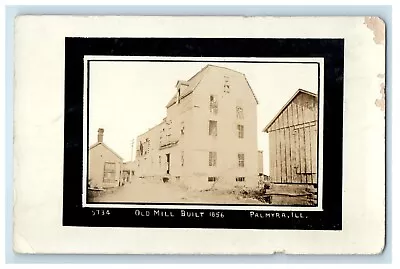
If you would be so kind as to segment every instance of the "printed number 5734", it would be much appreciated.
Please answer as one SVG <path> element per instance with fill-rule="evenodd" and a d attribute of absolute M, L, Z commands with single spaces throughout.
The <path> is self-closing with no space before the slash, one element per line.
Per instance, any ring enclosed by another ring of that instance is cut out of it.
<path fill-rule="evenodd" d="M 99 209 L 95 210 L 92 210 L 92 216 L 102 216 L 109 215 L 111 214 L 109 210 L 104 210 Z"/>

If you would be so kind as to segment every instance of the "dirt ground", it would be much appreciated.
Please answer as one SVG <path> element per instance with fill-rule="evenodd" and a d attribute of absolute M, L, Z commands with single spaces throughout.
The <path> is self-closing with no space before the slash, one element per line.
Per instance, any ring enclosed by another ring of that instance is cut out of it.
<path fill-rule="evenodd" d="M 184 203 L 210 203 L 233 204 L 262 204 L 263 202 L 254 198 L 246 197 L 238 192 L 220 191 L 215 190 L 203 191 L 189 191 L 174 183 L 169 182 L 165 183 L 157 180 L 135 179 L 132 182 L 128 183 L 124 186 L 120 187 L 109 193 L 106 193 L 98 197 L 93 198 L 92 202 L 145 202 Z"/>

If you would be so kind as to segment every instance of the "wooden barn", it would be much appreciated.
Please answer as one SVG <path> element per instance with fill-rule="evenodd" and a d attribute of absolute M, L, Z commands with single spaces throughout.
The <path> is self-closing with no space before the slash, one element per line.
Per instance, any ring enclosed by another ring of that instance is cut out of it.
<path fill-rule="evenodd" d="M 270 176 L 273 183 L 297 184 L 317 184 L 317 148 L 318 126 L 318 98 L 316 94 L 300 89 L 299 89 L 264 129 L 269 135 Z"/>

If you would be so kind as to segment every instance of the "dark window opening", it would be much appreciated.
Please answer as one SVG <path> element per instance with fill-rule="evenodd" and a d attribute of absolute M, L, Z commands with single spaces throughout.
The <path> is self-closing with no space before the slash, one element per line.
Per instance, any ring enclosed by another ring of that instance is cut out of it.
<path fill-rule="evenodd" d="M 110 182 L 114 182 L 116 178 L 116 163 L 112 162 L 105 162 L 104 165 L 104 169 L 103 182 L 110 183 Z M 121 171 L 120 172 L 121 174 Z"/>
<path fill-rule="evenodd" d="M 209 152 L 209 166 L 216 166 L 217 162 L 217 152 Z"/>
<path fill-rule="evenodd" d="M 239 167 L 244 167 L 244 155 L 243 153 L 239 153 L 238 156 L 238 163 Z"/>
<path fill-rule="evenodd" d="M 218 177 L 208 177 L 208 182 L 214 182 L 218 180 Z"/>
<path fill-rule="evenodd" d="M 218 103 L 216 97 L 217 96 L 211 95 L 210 96 L 210 112 L 214 114 L 217 114 L 218 112 Z"/>
<path fill-rule="evenodd" d="M 209 123 L 209 135 L 212 136 L 217 136 L 218 131 L 217 128 L 217 121 L 210 120 Z"/>
<path fill-rule="evenodd" d="M 243 137 L 244 139 L 244 126 L 242 125 L 237 125 L 238 135 L 238 137 L 242 139 Z"/>

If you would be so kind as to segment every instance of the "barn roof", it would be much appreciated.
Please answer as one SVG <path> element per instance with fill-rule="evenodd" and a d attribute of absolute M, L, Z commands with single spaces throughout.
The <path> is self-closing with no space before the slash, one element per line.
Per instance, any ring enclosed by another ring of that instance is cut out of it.
<path fill-rule="evenodd" d="M 118 157 L 119 159 L 123 160 L 123 158 L 113 150 L 109 147 L 103 142 L 96 142 L 96 143 L 91 146 L 90 146 L 89 150 L 90 150 L 98 146 L 98 145 L 102 145 L 108 150 Z"/>
<path fill-rule="evenodd" d="M 299 93 L 304 93 L 314 97 L 317 97 L 317 95 L 313 93 L 302 89 L 298 89 L 296 92 L 289 100 L 279 111 L 276 115 L 263 130 L 263 132 L 268 132 L 268 128 L 272 125 L 279 116 L 288 106 L 296 97 Z"/>
<path fill-rule="evenodd" d="M 244 76 L 245 80 L 249 87 L 258 105 L 258 101 L 255 95 L 253 90 L 250 85 L 245 75 L 244 74 L 232 69 L 224 67 L 213 65 L 208 64 L 188 80 L 183 82 L 189 86 L 182 92 L 181 93 L 181 99 L 182 99 L 191 94 L 197 87 L 204 77 L 204 75 L 208 69 L 212 68 L 216 68 L 225 69 L 234 72 L 238 73 Z M 168 108 L 174 104 L 176 103 L 176 96 L 177 98 L 176 92 L 174 95 L 171 99 L 166 106 Z"/>

